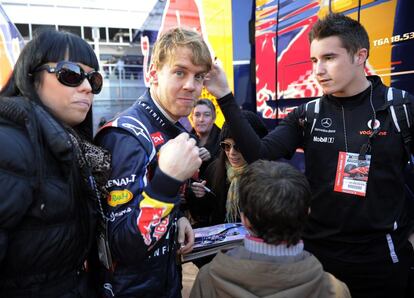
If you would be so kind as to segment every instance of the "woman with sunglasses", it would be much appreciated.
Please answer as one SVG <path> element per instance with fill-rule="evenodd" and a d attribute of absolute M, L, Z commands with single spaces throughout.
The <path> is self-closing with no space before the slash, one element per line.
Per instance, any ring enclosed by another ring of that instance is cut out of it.
<path fill-rule="evenodd" d="M 0 207 L 0 297 L 95 297 L 87 280 L 86 265 L 95 236 L 95 228 L 99 212 L 98 197 L 102 195 L 105 174 L 109 169 L 109 155 L 101 149 L 92 145 L 92 103 L 94 95 L 100 92 L 103 80 L 98 71 L 98 61 L 92 48 L 78 36 L 68 33 L 47 30 L 39 33 L 24 48 L 7 83 L 0 92 L 0 188 L 2 192 Z"/>
<path fill-rule="evenodd" d="M 194 208 L 199 212 L 203 212 L 207 220 L 202 226 L 206 226 L 229 222 L 240 222 L 238 206 L 238 189 L 239 181 L 238 177 L 245 167 L 247 163 L 238 149 L 228 125 L 224 122 L 220 135 L 220 145 L 221 149 L 217 159 L 208 166 L 205 173 L 206 180 L 199 182 L 193 182 L 191 188 L 193 195 L 188 199 L 190 210 Z M 259 136 L 265 136 L 268 131 L 264 123 L 255 113 L 248 111 L 243 111 L 243 115 L 247 120 Z"/>

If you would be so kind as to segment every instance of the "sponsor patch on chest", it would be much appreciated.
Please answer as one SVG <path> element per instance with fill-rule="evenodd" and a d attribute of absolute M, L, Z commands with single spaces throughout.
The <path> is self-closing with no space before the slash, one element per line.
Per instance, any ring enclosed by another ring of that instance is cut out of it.
<path fill-rule="evenodd" d="M 161 133 L 162 132 L 156 132 L 150 135 L 155 147 L 159 147 L 157 146 L 161 145 L 165 143 L 165 141 Z"/>
<path fill-rule="evenodd" d="M 320 136 L 313 136 L 313 142 L 322 143 L 333 143 L 335 142 L 335 138 L 333 137 L 328 137 L 324 136 L 326 137 Z"/>

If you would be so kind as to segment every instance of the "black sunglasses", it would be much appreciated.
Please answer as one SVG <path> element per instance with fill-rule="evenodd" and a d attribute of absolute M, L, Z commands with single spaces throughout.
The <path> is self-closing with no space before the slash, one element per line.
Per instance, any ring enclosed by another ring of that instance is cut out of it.
<path fill-rule="evenodd" d="M 231 149 L 232 148 L 237 151 L 240 152 L 240 151 L 237 145 L 235 144 L 233 144 L 225 142 L 220 142 L 220 145 L 222 149 L 226 152 L 229 152 Z"/>
<path fill-rule="evenodd" d="M 98 71 L 92 71 L 88 73 L 85 73 L 81 66 L 73 62 L 67 61 L 61 61 L 57 63 L 56 67 L 53 67 L 47 64 L 42 65 L 35 69 L 35 72 L 37 72 L 45 70 L 49 73 L 55 73 L 57 78 L 59 82 L 66 86 L 72 87 L 76 87 L 81 85 L 86 77 L 92 89 L 92 94 L 97 94 L 101 91 L 103 83 L 103 79 L 101 75 Z"/>

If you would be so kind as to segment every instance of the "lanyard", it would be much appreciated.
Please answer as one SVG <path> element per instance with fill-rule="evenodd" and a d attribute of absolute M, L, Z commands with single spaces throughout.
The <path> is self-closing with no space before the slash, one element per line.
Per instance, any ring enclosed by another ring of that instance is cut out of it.
<path fill-rule="evenodd" d="M 376 127 L 376 112 L 373 103 L 372 97 L 373 91 L 373 87 L 371 82 L 369 80 L 370 86 L 370 94 L 369 98 L 371 107 L 373 113 L 371 123 L 371 131 L 370 135 L 369 135 L 366 143 L 365 143 L 361 146 L 358 159 L 361 160 L 366 160 L 366 155 L 371 152 L 372 145 L 372 141 L 378 134 L 380 130 L 380 126 Z M 342 115 L 343 124 L 344 136 L 345 148 L 345 152 L 349 152 L 348 149 L 348 142 L 345 117 L 345 113 L 343 105 L 341 105 Z"/>

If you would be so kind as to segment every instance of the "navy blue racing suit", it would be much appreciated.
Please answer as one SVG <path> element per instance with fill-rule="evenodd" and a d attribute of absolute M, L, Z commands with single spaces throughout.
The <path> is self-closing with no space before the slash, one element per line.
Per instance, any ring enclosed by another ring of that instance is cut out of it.
<path fill-rule="evenodd" d="M 112 156 L 112 173 L 107 185 L 109 193 L 107 201 L 107 212 L 110 219 L 108 229 L 110 247 L 115 266 L 114 272 L 107 272 L 104 287 L 106 297 L 181 297 L 181 279 L 177 270 L 175 237 L 177 220 L 179 216 L 179 199 L 178 194 L 182 183 L 164 174 L 157 166 L 157 158 L 160 147 L 168 141 L 185 130 L 177 124 L 172 124 L 158 109 L 147 91 L 136 103 L 102 128 L 96 136 L 96 142 L 111 152 Z"/>

